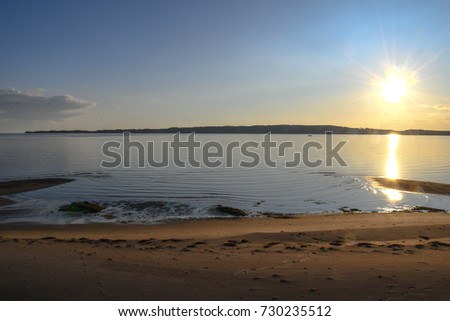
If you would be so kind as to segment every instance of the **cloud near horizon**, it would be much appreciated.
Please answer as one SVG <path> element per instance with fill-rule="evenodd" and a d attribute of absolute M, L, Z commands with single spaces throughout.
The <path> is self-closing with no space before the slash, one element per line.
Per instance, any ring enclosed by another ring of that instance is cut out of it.
<path fill-rule="evenodd" d="M 34 121 L 39 120 L 54 121 L 76 116 L 80 115 L 92 108 L 96 106 L 96 102 L 91 102 L 68 95 L 48 96 L 44 96 L 45 90 L 40 88 L 28 91 L 21 91 L 14 88 L 9 88 L 5 89 L 0 89 L 0 117 L 4 119 L 27 120 Z"/>
<path fill-rule="evenodd" d="M 450 121 L 450 104 L 441 104 L 433 106 L 433 108 L 435 111 L 439 119 L 446 121 Z"/>

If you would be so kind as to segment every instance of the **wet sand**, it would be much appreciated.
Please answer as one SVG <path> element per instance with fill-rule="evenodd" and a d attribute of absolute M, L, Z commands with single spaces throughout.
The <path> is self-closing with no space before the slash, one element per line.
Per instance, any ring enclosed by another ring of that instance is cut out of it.
<path fill-rule="evenodd" d="M 369 180 L 373 181 L 378 185 L 382 187 L 399 190 L 411 192 L 422 193 L 445 195 L 450 196 L 450 184 L 447 184 L 431 182 L 413 180 L 401 179 L 395 179 L 383 177 L 370 177 Z"/>
<path fill-rule="evenodd" d="M 2 196 L 15 194 L 25 192 L 31 191 L 39 189 L 46 188 L 63 184 L 73 181 L 73 179 L 53 178 L 47 178 L 43 179 L 32 179 L 22 180 L 6 181 L 0 182 L 0 206 L 14 204 L 14 201 L 7 198 L 1 197 Z"/>
<path fill-rule="evenodd" d="M 0 197 L 0 206 L 10 205 L 15 203 L 15 202 L 9 199 Z"/>
<path fill-rule="evenodd" d="M 247 218 L 180 222 L 153 226 L 100 224 L 70 225 L 0 224 L 0 300 L 275 300 L 450 300 L 450 213 L 353 213 L 338 214 L 305 215 L 289 218 Z"/>

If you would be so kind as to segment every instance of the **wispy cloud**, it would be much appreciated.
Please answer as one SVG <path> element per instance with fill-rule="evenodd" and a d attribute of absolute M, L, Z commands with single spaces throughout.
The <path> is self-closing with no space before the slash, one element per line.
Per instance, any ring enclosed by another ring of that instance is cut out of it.
<path fill-rule="evenodd" d="M 0 114 L 3 119 L 30 120 L 45 120 L 49 121 L 56 120 L 60 120 L 82 114 L 96 105 L 94 102 L 90 102 L 83 99 L 77 98 L 70 95 L 45 96 L 45 90 L 40 88 L 26 91 L 21 91 L 14 88 L 9 88 L 5 89 L 0 89 Z"/>
<path fill-rule="evenodd" d="M 434 108 L 440 111 L 450 111 L 450 104 L 441 104 L 433 106 L 433 108 Z"/>
<path fill-rule="evenodd" d="M 435 105 L 420 105 L 425 109 L 426 113 L 426 117 L 431 120 L 438 121 L 442 121 L 446 122 L 450 121 L 450 104 L 437 104 Z"/>

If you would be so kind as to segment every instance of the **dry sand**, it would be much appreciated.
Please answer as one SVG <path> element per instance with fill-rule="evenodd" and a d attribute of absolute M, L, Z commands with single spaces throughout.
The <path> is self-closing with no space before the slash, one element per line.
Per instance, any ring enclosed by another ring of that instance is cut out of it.
<path fill-rule="evenodd" d="M 306 215 L 286 219 L 274 218 L 251 218 L 193 221 L 150 226 L 101 224 L 81 225 L 64 225 L 8 224 L 0 225 L 0 300 L 240 300 L 450 300 L 450 213 L 415 213 L 367 214 L 354 214 Z"/>

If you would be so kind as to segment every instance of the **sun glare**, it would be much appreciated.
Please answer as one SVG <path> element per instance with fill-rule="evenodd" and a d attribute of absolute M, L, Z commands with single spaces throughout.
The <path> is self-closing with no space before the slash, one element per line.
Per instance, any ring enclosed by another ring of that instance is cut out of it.
<path fill-rule="evenodd" d="M 406 96 L 408 93 L 407 82 L 397 73 L 394 70 L 381 84 L 381 89 L 380 94 L 386 102 L 396 103 L 400 102 L 402 97 Z"/>

